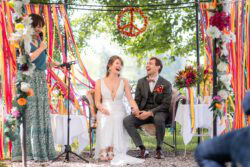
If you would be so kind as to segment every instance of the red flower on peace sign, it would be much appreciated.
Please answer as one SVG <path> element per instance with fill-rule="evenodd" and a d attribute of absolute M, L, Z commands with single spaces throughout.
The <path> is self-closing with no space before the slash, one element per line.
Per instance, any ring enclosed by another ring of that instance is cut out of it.
<path fill-rule="evenodd" d="M 146 30 L 146 28 L 148 23 L 148 19 L 144 14 L 142 10 L 138 8 L 128 7 L 126 8 L 124 8 L 119 14 L 117 20 L 117 26 L 120 31 L 125 35 L 133 37 L 137 36 Z M 135 13 L 137 13 L 142 17 L 144 21 L 143 26 L 142 28 L 138 28 L 134 22 L 135 21 L 134 16 Z M 129 13 L 130 17 L 130 22 L 128 24 L 122 25 L 121 24 L 122 19 L 126 13 Z"/>

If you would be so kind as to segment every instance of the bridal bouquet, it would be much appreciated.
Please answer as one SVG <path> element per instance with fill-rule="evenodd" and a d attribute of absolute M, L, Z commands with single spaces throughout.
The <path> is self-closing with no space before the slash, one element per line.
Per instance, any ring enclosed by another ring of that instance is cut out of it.
<path fill-rule="evenodd" d="M 179 89 L 184 88 L 188 88 L 196 85 L 198 80 L 200 80 L 198 74 L 197 75 L 197 70 L 195 69 L 191 66 L 186 66 L 185 69 L 178 72 L 176 78 L 175 76 L 175 81 L 174 85 Z"/>

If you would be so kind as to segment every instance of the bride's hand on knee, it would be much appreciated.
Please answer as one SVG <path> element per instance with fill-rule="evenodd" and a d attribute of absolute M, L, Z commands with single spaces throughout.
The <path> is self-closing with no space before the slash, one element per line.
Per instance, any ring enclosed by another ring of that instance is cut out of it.
<path fill-rule="evenodd" d="M 107 109 L 103 108 L 102 107 L 101 111 L 103 114 L 109 116 L 107 115 L 111 115 L 110 114 Z"/>
<path fill-rule="evenodd" d="M 131 111 L 133 115 L 137 117 L 138 115 L 139 117 L 140 112 L 138 108 L 132 107 L 131 106 Z"/>

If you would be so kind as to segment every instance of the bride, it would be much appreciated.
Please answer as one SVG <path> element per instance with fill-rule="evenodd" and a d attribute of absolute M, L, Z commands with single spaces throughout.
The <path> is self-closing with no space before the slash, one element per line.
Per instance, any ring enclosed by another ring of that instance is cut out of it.
<path fill-rule="evenodd" d="M 95 89 L 95 102 L 98 110 L 97 115 L 97 125 L 96 138 L 95 159 L 98 159 L 102 161 L 109 161 L 110 159 L 112 165 L 120 165 L 141 163 L 145 160 L 135 158 L 128 155 L 126 153 L 128 149 L 129 140 L 129 136 L 127 132 L 123 126 L 123 120 L 127 115 L 127 114 L 123 100 L 124 94 L 125 94 L 131 107 L 132 107 L 134 111 L 139 111 L 138 107 L 136 103 L 133 99 L 131 93 L 130 87 L 128 81 L 125 79 L 120 77 L 120 73 L 122 69 L 123 65 L 123 60 L 118 56 L 112 56 L 109 60 L 107 66 L 107 70 L 106 77 L 97 81 Z"/>

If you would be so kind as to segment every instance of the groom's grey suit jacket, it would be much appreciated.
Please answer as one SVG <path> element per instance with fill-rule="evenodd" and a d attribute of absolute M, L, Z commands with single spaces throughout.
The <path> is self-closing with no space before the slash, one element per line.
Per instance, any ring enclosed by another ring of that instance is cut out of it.
<path fill-rule="evenodd" d="M 172 88 L 171 83 L 160 76 L 159 76 L 158 80 L 155 86 L 154 90 L 158 87 L 162 86 L 163 87 L 163 91 L 161 93 L 156 91 L 153 91 L 154 107 L 150 110 L 152 111 L 154 115 L 158 112 L 164 112 L 168 113 L 171 102 L 172 92 Z M 135 100 L 140 110 L 144 110 L 148 99 L 148 94 L 150 89 L 147 77 L 143 77 L 145 78 L 140 79 L 137 84 L 135 96 Z"/>

